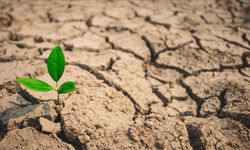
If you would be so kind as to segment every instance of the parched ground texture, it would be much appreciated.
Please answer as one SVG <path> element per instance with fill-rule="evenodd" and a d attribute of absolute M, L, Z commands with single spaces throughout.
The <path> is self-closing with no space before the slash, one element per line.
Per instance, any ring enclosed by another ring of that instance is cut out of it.
<path fill-rule="evenodd" d="M 0 150 L 17 149 L 54 149 L 148 149 L 163 149 L 228 150 L 233 149 L 250 150 L 250 4 L 250 0 L 140 0 L 101 0 L 97 1 L 41 0 L 0 0 Z M 14 80 L 18 77 L 33 77 L 47 81 L 54 85 L 47 72 L 46 60 L 52 48 L 59 42 L 63 48 L 66 57 L 67 65 L 61 83 L 68 80 L 76 81 L 79 91 L 74 93 L 61 96 L 65 106 L 59 114 L 52 100 L 56 97 L 56 93 L 36 93 L 19 86 Z"/>

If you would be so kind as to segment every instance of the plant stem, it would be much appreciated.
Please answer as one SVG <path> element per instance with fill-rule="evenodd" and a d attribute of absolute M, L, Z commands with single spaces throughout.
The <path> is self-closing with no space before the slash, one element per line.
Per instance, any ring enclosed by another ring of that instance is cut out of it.
<path fill-rule="evenodd" d="M 57 105 L 60 105 L 60 102 L 58 89 L 58 82 L 56 82 L 57 95 Z"/>
<path fill-rule="evenodd" d="M 58 106 L 60 104 L 59 93 L 57 91 L 57 98 Z"/>

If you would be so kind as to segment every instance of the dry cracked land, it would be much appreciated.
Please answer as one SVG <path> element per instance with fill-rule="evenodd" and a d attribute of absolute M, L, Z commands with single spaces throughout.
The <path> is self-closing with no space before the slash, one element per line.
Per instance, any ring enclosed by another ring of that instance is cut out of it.
<path fill-rule="evenodd" d="M 79 0 L 51 0 L 0 0 L 0 150 L 10 150 L 16 149 L 29 150 L 40 149 L 44 150 L 83 149 L 163 149 L 170 150 L 174 149 L 195 150 L 250 150 L 250 0 L 244 0 L 108 0 L 89 1 Z M 59 42 L 63 48 L 66 57 L 67 65 L 61 83 L 68 80 L 76 81 L 79 91 L 61 96 L 65 106 L 59 114 L 52 100 L 56 97 L 56 93 L 37 93 L 21 87 L 15 80 L 19 77 L 34 77 L 54 84 L 47 73 L 46 60 L 52 48 Z"/>

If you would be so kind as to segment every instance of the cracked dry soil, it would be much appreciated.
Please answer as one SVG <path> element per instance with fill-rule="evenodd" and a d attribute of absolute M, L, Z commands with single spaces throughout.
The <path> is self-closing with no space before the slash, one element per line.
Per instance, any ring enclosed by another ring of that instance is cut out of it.
<path fill-rule="evenodd" d="M 0 150 L 19 149 L 61 149 L 164 149 L 227 150 L 231 149 L 250 150 L 250 17 L 250 0 L 153 0 L 116 0 L 81 1 L 57 0 L 50 1 L 42 0 L 14 0 L 8 1 L 0 0 Z M 62 44 L 68 64 L 61 82 L 69 80 L 76 81 L 79 88 L 78 92 L 62 96 L 65 106 L 59 115 L 55 110 L 55 105 L 51 100 L 56 97 L 55 93 L 37 93 L 22 88 L 14 81 L 18 77 L 35 77 L 53 83 L 47 73 L 46 66 L 46 60 L 50 51 L 58 42 Z"/>

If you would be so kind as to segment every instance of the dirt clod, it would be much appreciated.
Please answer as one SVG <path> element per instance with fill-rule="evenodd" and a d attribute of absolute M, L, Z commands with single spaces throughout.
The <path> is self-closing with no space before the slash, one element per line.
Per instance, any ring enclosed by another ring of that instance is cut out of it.
<path fill-rule="evenodd" d="M 52 135 L 49 135 L 43 134 L 30 127 L 26 127 L 28 128 L 13 130 L 7 133 L 7 134 L 0 142 L 1 147 L 0 148 L 1 150 L 12 149 L 57 149 L 74 149 L 73 146 L 70 145 L 62 142 L 61 140 L 56 137 Z"/>
<path fill-rule="evenodd" d="M 45 118 L 41 117 L 39 120 L 39 122 L 41 126 L 43 132 L 51 133 L 55 133 L 55 134 L 61 131 L 60 123 L 55 123 Z"/>

